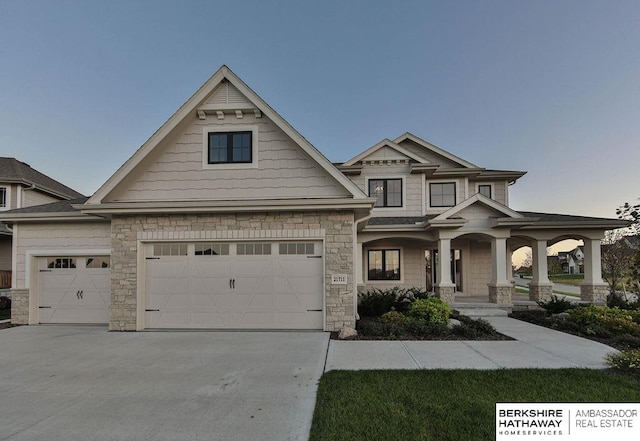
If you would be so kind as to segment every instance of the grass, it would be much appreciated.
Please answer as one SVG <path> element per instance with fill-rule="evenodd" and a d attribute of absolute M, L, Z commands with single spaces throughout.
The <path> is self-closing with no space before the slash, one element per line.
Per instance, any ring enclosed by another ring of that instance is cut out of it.
<path fill-rule="evenodd" d="M 310 441 L 362 441 L 390 440 L 487 441 L 495 439 L 495 402 L 640 402 L 640 380 L 603 371 L 582 369 L 563 369 L 557 370 L 519 369 L 486 371 L 472 370 L 368 371 L 332 371 L 324 374 L 320 381 L 311 431 Z"/>
<path fill-rule="evenodd" d="M 584 281 L 584 274 L 556 274 L 554 275 L 550 275 L 549 278 L 552 282 L 557 283 L 569 285 L 578 285 Z"/>

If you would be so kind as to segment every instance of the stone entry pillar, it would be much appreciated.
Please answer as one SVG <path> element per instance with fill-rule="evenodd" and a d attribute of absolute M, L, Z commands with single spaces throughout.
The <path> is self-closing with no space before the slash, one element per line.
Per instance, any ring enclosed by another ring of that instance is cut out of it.
<path fill-rule="evenodd" d="M 581 300 L 596 303 L 601 303 L 606 302 L 606 298 L 608 293 L 608 285 L 602 280 L 601 259 L 601 239 L 584 239 L 584 274 L 585 272 L 584 282 L 580 285 L 581 295 Z"/>
<path fill-rule="evenodd" d="M 529 299 L 533 301 L 539 301 L 543 302 L 551 300 L 553 292 L 553 284 L 548 277 L 547 250 L 547 240 L 536 240 L 531 243 L 533 263 L 532 264 L 532 282 L 529 283 Z"/>
<path fill-rule="evenodd" d="M 454 303 L 455 299 L 455 286 L 452 282 L 451 273 L 451 243 L 450 239 L 446 239 L 440 238 L 438 241 L 438 260 L 436 269 L 437 273 L 437 282 L 435 286 L 435 292 L 437 296 L 447 303 Z"/>
<path fill-rule="evenodd" d="M 491 242 L 492 270 L 492 275 L 491 282 L 488 286 L 489 290 L 489 299 L 490 303 L 509 304 L 512 302 L 512 283 L 507 279 L 506 264 L 507 257 L 506 238 L 493 238 Z"/>

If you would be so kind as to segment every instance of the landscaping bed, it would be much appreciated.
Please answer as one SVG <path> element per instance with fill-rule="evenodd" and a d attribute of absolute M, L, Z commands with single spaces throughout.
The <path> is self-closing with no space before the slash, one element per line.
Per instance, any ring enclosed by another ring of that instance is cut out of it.
<path fill-rule="evenodd" d="M 593 340 L 606 344 L 619 350 L 640 349 L 640 310 L 638 304 L 623 301 L 609 297 L 607 306 L 598 306 L 592 305 L 580 306 L 554 296 L 549 302 L 540 302 L 541 310 L 515 311 L 509 315 L 513 318 Z"/>
<path fill-rule="evenodd" d="M 359 313 L 361 317 L 356 326 L 357 335 L 348 337 L 348 339 L 367 340 L 511 340 L 513 339 L 497 332 L 490 323 L 482 319 L 475 319 L 454 313 L 446 303 L 432 294 L 418 288 L 403 289 L 395 287 L 387 290 L 374 289 L 359 294 Z M 332 334 L 332 338 L 339 338 L 338 332 Z"/>

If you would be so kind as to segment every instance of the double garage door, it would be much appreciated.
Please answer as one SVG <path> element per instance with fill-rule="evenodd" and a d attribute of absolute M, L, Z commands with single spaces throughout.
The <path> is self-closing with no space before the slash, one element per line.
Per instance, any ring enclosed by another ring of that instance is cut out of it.
<path fill-rule="evenodd" d="M 94 256 L 72 257 L 57 256 L 59 257 L 43 257 L 39 259 L 39 323 L 53 323 L 104 324 L 109 322 L 110 284 L 110 261 L 109 256 Z"/>
<path fill-rule="evenodd" d="M 195 242 L 147 244 L 145 276 L 145 328 L 266 329 L 323 329 L 323 268 L 322 243 L 313 241 L 281 242 Z"/>

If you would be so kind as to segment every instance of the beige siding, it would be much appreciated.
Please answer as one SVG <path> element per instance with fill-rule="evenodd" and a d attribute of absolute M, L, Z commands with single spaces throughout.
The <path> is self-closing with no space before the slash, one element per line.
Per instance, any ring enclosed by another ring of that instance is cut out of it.
<path fill-rule="evenodd" d="M 59 250 L 61 254 L 75 250 L 94 249 L 111 249 L 111 228 L 109 222 L 70 222 L 64 223 L 20 224 L 18 228 L 18 235 L 13 239 L 17 241 L 17 288 L 24 288 L 26 277 L 26 257 L 28 251 L 55 251 Z"/>
<path fill-rule="evenodd" d="M 422 215 L 423 200 L 423 188 L 422 183 L 423 175 L 419 174 L 411 174 L 409 164 L 382 164 L 378 165 L 364 164 L 360 175 L 348 177 L 366 194 L 368 194 L 368 180 L 372 179 L 391 178 L 403 178 L 403 201 L 404 207 L 400 208 L 375 208 L 372 215 L 377 217 L 392 216 L 418 216 Z"/>
<path fill-rule="evenodd" d="M 365 286 L 359 290 L 365 290 L 373 288 L 378 288 L 383 289 L 398 286 L 405 288 L 416 287 L 425 287 L 426 283 L 424 272 L 425 259 L 424 258 L 424 245 L 415 243 L 415 241 L 403 240 L 383 240 L 370 245 L 366 244 L 364 248 L 363 259 L 363 263 L 364 267 L 363 272 Z M 401 277 L 401 281 L 384 281 L 368 280 L 368 250 L 377 250 L 380 249 L 401 249 L 401 259 L 400 263 Z"/>
<path fill-rule="evenodd" d="M 469 184 L 470 190 L 470 194 L 478 193 L 478 185 L 492 185 L 492 199 L 504 205 L 508 205 L 507 197 L 508 185 L 507 181 L 470 181 Z"/>
<path fill-rule="evenodd" d="M 107 201 L 219 200 L 310 198 L 331 198 L 348 196 L 347 191 L 270 120 L 265 116 L 258 118 L 246 112 L 241 120 L 228 113 L 222 121 L 210 115 L 205 120 L 199 120 L 194 116 L 176 136 L 165 139 L 155 152 L 143 162 L 133 174 L 107 197 Z M 204 169 L 203 164 L 203 148 L 204 128 L 227 126 L 258 126 L 258 166 L 253 168 L 228 168 Z"/>
<path fill-rule="evenodd" d="M 465 295 L 488 295 L 488 284 L 490 283 L 492 270 L 491 259 L 491 247 L 489 243 L 474 243 L 470 248 L 469 254 L 470 260 L 467 275 L 467 281 L 465 285 Z"/>
<path fill-rule="evenodd" d="M 27 207 L 45 204 L 58 201 L 59 199 L 50 196 L 31 190 L 27 190 L 25 189 L 23 193 L 23 201 L 22 208 Z"/>

